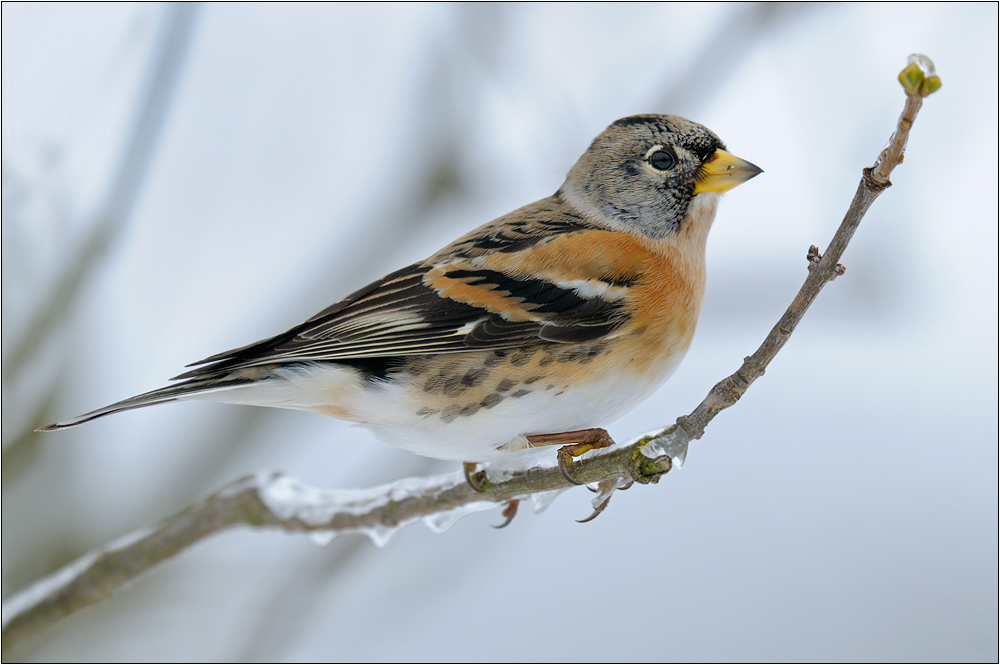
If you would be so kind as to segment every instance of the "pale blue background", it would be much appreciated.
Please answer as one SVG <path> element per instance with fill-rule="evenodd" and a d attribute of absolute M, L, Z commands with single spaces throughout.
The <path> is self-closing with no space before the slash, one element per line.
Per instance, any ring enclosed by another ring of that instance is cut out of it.
<path fill-rule="evenodd" d="M 3 5 L 3 593 L 5 597 L 96 546 L 162 518 L 256 468 L 281 468 L 317 487 L 361 487 L 455 468 L 395 450 L 345 423 L 311 414 L 209 404 L 180 404 L 126 413 L 67 432 L 31 436 L 30 428 L 160 386 L 187 362 L 282 331 L 385 272 L 425 256 L 468 229 L 554 191 L 588 142 L 614 119 L 639 112 L 677 113 L 703 123 L 766 173 L 725 197 L 708 245 L 709 283 L 700 327 L 685 363 L 663 390 L 608 429 L 621 438 L 674 421 L 759 344 L 806 276 L 805 249 L 829 242 L 860 177 L 888 139 L 904 98 L 895 78 L 909 52 L 925 52 L 936 61 L 945 87 L 926 103 L 893 186 L 875 203 L 843 260 L 848 272 L 825 291 L 766 375 L 692 447 L 687 464 L 655 486 L 617 494 L 604 516 L 584 526 L 590 495 L 582 489 L 564 494 L 543 515 L 524 514 L 501 532 L 499 511 L 473 515 L 440 536 L 412 525 L 379 550 L 361 536 L 344 536 L 323 549 L 304 537 L 239 530 L 217 535 L 13 652 L 17 660 L 612 660 L 997 660 L 997 22 L 997 5 L 392 5 L 217 5 L 194 10 L 177 80 L 134 204 L 50 326 L 29 327 L 68 261 L 92 231 L 126 145 L 163 27 L 180 10 L 151 5 Z M 26 337 L 40 341 L 17 367 L 11 362 Z"/>

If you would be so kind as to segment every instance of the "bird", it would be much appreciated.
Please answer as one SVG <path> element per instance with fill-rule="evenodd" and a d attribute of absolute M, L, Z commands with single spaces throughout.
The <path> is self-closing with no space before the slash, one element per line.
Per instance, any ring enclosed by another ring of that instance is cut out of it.
<path fill-rule="evenodd" d="M 616 120 L 592 141 L 554 194 L 502 216 L 462 236 L 427 259 L 402 268 L 358 290 L 284 333 L 192 363 L 172 384 L 45 427 L 41 431 L 61 430 L 118 412 L 172 401 L 200 400 L 314 411 L 355 423 L 403 449 L 432 458 L 465 462 L 468 478 L 470 465 L 503 459 L 544 445 L 559 445 L 559 466 L 570 480 L 566 467 L 583 452 L 614 443 L 603 428 L 652 394 L 677 368 L 692 341 L 704 293 L 706 240 L 722 194 L 762 172 L 760 168 L 728 152 L 715 132 L 677 115 L 642 114 Z"/>

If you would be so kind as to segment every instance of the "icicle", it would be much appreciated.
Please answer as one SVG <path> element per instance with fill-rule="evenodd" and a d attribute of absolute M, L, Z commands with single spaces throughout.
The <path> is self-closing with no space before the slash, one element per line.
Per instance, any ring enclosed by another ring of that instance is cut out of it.
<path fill-rule="evenodd" d="M 325 530 L 321 531 L 313 531 L 308 534 L 309 539 L 316 544 L 322 547 L 327 545 L 338 535 L 336 531 L 330 530 Z"/>
<path fill-rule="evenodd" d="M 616 490 L 625 485 L 627 481 L 623 478 L 616 478 L 608 480 L 602 481 L 598 483 L 598 490 L 592 500 L 592 504 L 595 510 L 599 510 Z"/>
<path fill-rule="evenodd" d="M 546 510 L 557 497 L 568 488 L 559 489 L 531 494 L 530 497 L 534 514 L 539 514 Z"/>
<path fill-rule="evenodd" d="M 652 435 L 652 437 L 640 450 L 646 457 L 653 458 L 669 455 L 674 466 L 678 468 L 682 467 L 686 459 L 689 441 L 687 434 L 683 428 L 674 425 L 665 430 L 659 430 L 643 435 L 636 440 Z"/>
<path fill-rule="evenodd" d="M 480 501 L 464 505 L 451 510 L 444 511 L 436 513 L 423 517 L 423 521 L 431 531 L 439 534 L 444 532 L 460 519 L 466 515 L 492 509 L 501 504 L 490 501 Z"/>

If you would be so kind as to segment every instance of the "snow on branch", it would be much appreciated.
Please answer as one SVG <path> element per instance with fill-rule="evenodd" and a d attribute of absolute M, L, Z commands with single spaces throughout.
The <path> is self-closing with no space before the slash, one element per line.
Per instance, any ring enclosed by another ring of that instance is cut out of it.
<path fill-rule="evenodd" d="M 420 520 L 439 533 L 466 514 L 491 508 L 529 498 L 538 513 L 560 492 L 573 486 L 550 459 L 547 465 L 528 458 L 520 466 L 481 466 L 476 475 L 478 490 L 472 487 L 461 472 L 430 478 L 409 478 L 376 488 L 360 490 L 325 490 L 312 488 L 280 472 L 266 471 L 233 482 L 214 494 L 151 527 L 129 535 L 92 552 L 2 602 L 3 650 L 70 614 L 109 596 L 119 587 L 209 535 L 233 526 L 265 527 L 308 533 L 322 543 L 341 533 L 361 532 L 382 546 L 397 529 Z M 780 350 L 822 288 L 845 271 L 839 259 L 872 202 L 888 187 L 891 171 L 901 162 L 910 130 L 924 98 L 941 87 L 932 62 L 924 55 L 911 55 L 899 79 L 906 93 L 906 103 L 889 143 L 871 168 L 866 168 L 851 205 L 825 253 L 812 246 L 807 255 L 809 273 L 797 296 L 760 346 L 735 373 L 719 382 L 690 414 L 678 418 L 676 424 L 607 449 L 593 452 L 572 463 L 573 477 L 583 484 L 596 483 L 599 490 L 592 503 L 599 513 L 616 489 L 656 482 L 675 465 L 683 463 L 689 440 L 701 438 L 707 425 L 719 413 L 737 402 Z"/>

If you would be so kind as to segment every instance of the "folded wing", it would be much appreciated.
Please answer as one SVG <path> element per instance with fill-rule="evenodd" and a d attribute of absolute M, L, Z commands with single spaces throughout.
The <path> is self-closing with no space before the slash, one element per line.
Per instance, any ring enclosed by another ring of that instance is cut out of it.
<path fill-rule="evenodd" d="M 586 275 L 587 289 L 578 288 L 581 280 L 556 281 L 524 266 L 517 254 L 531 250 L 534 244 L 554 235 L 585 233 L 577 220 L 551 221 L 511 234 L 509 226 L 487 226 L 453 244 L 451 253 L 443 252 L 425 262 L 412 265 L 391 274 L 358 291 L 283 334 L 193 363 L 201 366 L 174 378 L 183 379 L 265 364 L 322 361 L 332 362 L 386 357 L 466 352 L 493 349 L 507 349 L 541 341 L 559 344 L 583 342 L 606 336 L 628 320 L 620 296 L 608 297 L 607 292 L 594 288 L 594 275 Z M 486 269 L 477 258 L 486 243 L 494 258 Z M 497 249 L 503 254 L 503 261 L 497 264 Z M 498 228 L 505 229 L 504 235 L 493 231 Z"/>

